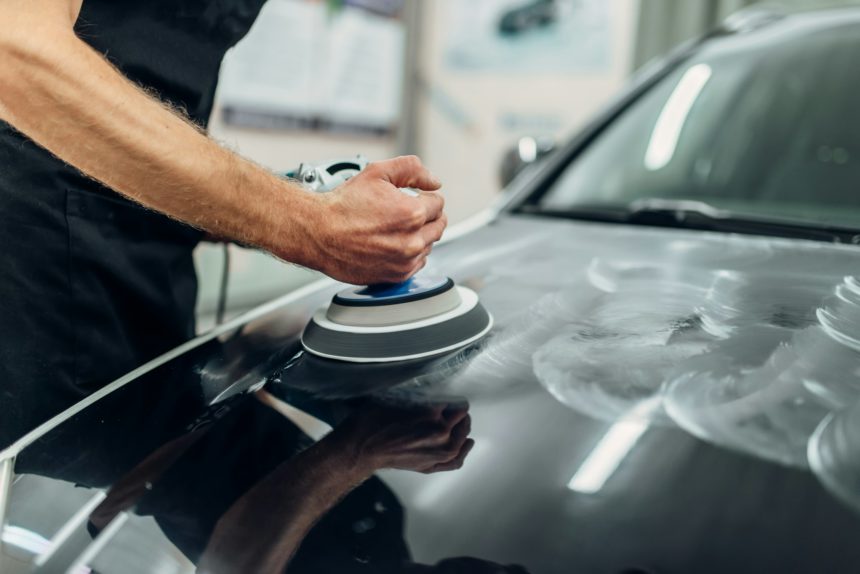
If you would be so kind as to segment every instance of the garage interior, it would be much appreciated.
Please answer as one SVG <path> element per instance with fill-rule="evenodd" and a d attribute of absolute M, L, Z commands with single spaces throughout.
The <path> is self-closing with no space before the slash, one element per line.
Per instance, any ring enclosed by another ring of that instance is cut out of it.
<path fill-rule="evenodd" d="M 240 567 L 216 569 L 200 566 L 216 551 L 197 532 L 230 532 L 232 556 L 262 555 L 277 521 L 264 512 L 235 526 L 218 505 L 228 498 L 218 488 L 243 490 L 283 469 L 276 460 L 310 452 L 324 472 L 299 475 L 290 494 L 302 502 L 321 500 L 339 466 L 312 448 L 328 438 L 349 461 L 383 441 L 366 429 L 391 422 L 388 440 L 405 427 L 399 409 L 460 438 L 456 455 L 463 470 L 436 466 L 375 466 L 343 492 L 307 527 L 312 536 L 288 572 L 569 573 L 565 559 L 576 554 L 576 572 L 860 572 L 860 221 L 856 200 L 842 200 L 855 183 L 857 116 L 819 122 L 827 113 L 808 104 L 810 61 L 829 53 L 840 65 L 851 59 L 838 49 L 859 44 L 830 21 L 798 51 L 797 77 L 777 78 L 785 69 L 795 69 L 775 56 L 759 77 L 717 84 L 721 64 L 805 35 L 788 26 L 754 36 L 784 16 L 849 11 L 860 22 L 858 0 L 271 0 L 221 66 L 208 133 L 214 141 L 308 191 L 327 193 L 342 188 L 371 163 L 416 154 L 441 181 L 449 227 L 419 278 L 403 284 L 349 285 L 241 242 L 202 241 L 192 253 L 197 280 L 195 337 L 99 389 L 81 389 L 81 403 L 9 446 L 0 444 L 0 574 L 59 573 L 189 574 L 193 572 L 275 572 Z M 807 119 L 795 136 L 811 163 L 770 170 L 795 124 L 775 126 L 772 134 L 754 122 L 756 113 Z M 630 192 L 632 185 L 689 184 L 667 167 L 674 159 L 702 198 L 673 189 L 664 198 Z M 732 168 L 775 196 L 719 196 L 736 183 Z M 115 453 L 116 469 L 91 456 L 87 440 Z M 697 124 L 695 105 L 738 113 L 715 119 L 715 112 Z M 821 65 L 821 85 L 854 85 Z M 285 515 L 279 496 L 249 500 Z M 850 109 L 852 95 L 826 95 L 833 108 Z M 766 213 L 786 193 L 809 196 Z M 752 197 L 763 200 L 747 214 L 732 209 Z M 62 481 L 38 469 L 56 464 Z M 624 200 L 623 210 L 592 199 Z M 401 191 L 412 198 L 423 193 L 407 185 Z"/>

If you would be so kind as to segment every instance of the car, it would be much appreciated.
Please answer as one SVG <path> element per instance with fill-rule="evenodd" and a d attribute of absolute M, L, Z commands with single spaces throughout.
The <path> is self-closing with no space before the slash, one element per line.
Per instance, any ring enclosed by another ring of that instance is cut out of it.
<path fill-rule="evenodd" d="M 860 8 L 845 8 L 797 14 L 747 13 L 646 68 L 606 110 L 570 142 L 520 171 L 496 206 L 448 232 L 424 273 L 447 275 L 476 291 L 496 322 L 491 334 L 471 346 L 434 358 L 383 364 L 350 364 L 304 354 L 299 337 L 313 313 L 344 286 L 324 279 L 271 302 L 135 370 L 28 434 L 0 453 L 3 572 L 170 572 L 249 571 L 240 565 L 292 556 L 288 572 L 527 572 L 542 574 L 589 572 L 853 572 L 860 569 L 860 129 L 856 114 L 860 44 Z M 470 420 L 474 448 L 458 471 L 428 474 L 390 470 L 377 472 L 337 502 L 325 497 L 378 447 L 366 429 L 385 431 L 388 450 L 418 433 L 409 422 L 429 420 L 439 416 Z"/>

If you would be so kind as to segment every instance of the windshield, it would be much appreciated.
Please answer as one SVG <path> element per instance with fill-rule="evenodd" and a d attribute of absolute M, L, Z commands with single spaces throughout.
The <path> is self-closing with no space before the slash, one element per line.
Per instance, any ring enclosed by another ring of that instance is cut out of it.
<path fill-rule="evenodd" d="M 860 227 L 860 74 L 856 73 L 860 50 L 860 24 L 855 22 L 822 28 L 788 22 L 744 36 L 715 38 L 637 101 L 595 139 L 574 161 L 541 199 L 539 208 L 546 211 L 574 211 L 582 207 L 626 208 L 649 199 L 698 201 L 735 214 L 792 220 L 816 226 Z"/>

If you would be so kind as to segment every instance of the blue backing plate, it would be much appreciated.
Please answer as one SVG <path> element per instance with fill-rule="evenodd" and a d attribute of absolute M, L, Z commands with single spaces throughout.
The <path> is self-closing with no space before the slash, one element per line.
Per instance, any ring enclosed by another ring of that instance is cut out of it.
<path fill-rule="evenodd" d="M 333 303 L 344 306 L 379 306 L 406 303 L 432 297 L 454 288 L 454 282 L 450 278 L 428 277 L 413 277 L 412 279 L 400 284 L 375 285 L 366 287 L 357 287 L 343 291 L 334 297 Z"/>

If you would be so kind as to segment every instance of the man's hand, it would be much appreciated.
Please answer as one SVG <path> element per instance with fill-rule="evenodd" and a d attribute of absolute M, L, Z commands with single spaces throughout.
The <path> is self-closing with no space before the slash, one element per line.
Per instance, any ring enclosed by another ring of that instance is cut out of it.
<path fill-rule="evenodd" d="M 338 444 L 346 459 L 351 460 L 359 476 L 363 478 L 381 469 L 395 469 L 415 471 L 427 474 L 460 469 L 475 443 L 469 437 L 471 422 L 467 407 L 442 404 L 420 408 L 398 409 L 382 406 L 364 407 L 338 426 L 331 435 L 322 440 Z"/>
<path fill-rule="evenodd" d="M 309 233 L 306 265 L 314 267 L 335 278 L 352 284 L 393 283 L 404 281 L 423 268 L 434 243 L 440 239 L 447 224 L 447 216 L 443 213 L 444 199 L 437 191 L 442 185 L 415 156 L 407 156 L 371 164 L 362 172 L 335 191 L 320 196 L 323 205 L 314 227 Z M 422 190 L 416 198 L 398 190 L 405 187 Z"/>

